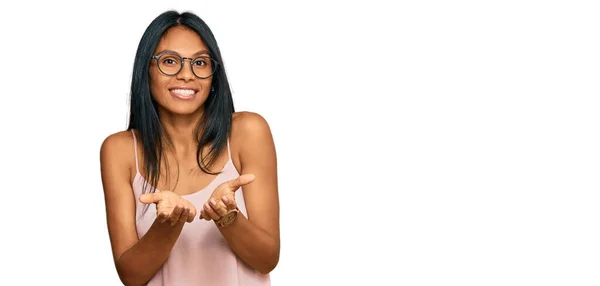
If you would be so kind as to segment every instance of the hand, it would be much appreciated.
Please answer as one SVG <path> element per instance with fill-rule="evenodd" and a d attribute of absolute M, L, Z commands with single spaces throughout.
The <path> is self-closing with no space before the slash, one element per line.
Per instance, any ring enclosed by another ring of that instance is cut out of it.
<path fill-rule="evenodd" d="M 147 204 L 156 203 L 157 213 L 157 220 L 161 223 L 169 222 L 172 227 L 179 222 L 192 222 L 196 215 L 196 209 L 191 203 L 172 191 L 158 191 L 154 193 L 142 194 L 139 199 L 141 203 Z"/>
<path fill-rule="evenodd" d="M 233 180 L 221 184 L 215 189 L 201 210 L 200 219 L 211 220 L 217 221 L 223 216 L 227 214 L 229 211 L 237 208 L 237 206 L 234 195 L 236 190 L 238 190 L 241 186 L 249 184 L 255 180 L 255 176 L 251 174 L 244 174 Z"/>

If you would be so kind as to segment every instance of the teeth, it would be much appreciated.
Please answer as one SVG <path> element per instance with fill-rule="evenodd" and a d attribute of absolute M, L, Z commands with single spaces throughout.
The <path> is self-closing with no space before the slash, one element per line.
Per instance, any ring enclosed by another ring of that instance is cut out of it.
<path fill-rule="evenodd" d="M 185 96 L 189 96 L 194 94 L 195 92 L 194 90 L 186 89 L 173 89 L 172 92 L 175 93 Z"/>

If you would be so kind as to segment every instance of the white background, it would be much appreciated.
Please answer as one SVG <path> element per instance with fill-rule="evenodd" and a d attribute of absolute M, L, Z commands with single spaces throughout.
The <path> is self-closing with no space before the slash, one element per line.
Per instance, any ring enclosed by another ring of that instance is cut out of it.
<path fill-rule="evenodd" d="M 351 4 L 347 2 L 285 2 L 165 1 L 72 3 L 19 1 L 1 6 L 0 162 L 3 191 L 0 197 L 2 285 L 121 285 L 113 266 L 106 226 L 99 163 L 99 147 L 106 136 L 126 128 L 128 92 L 136 47 L 143 32 L 152 19 L 169 8 L 194 11 L 210 25 L 219 43 L 233 90 L 236 109 L 261 113 L 271 125 L 278 152 L 282 242 L 280 263 L 271 275 L 273 285 L 585 285 L 600 285 L 600 242 L 599 218 L 600 126 L 599 104 L 600 52 L 600 10 L 591 1 L 405 1 L 393 4 L 373 1 Z"/>

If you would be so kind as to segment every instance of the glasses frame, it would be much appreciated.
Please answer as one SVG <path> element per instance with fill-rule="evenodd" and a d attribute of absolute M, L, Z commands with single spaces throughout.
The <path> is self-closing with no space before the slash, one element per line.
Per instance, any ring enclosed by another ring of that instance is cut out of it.
<path fill-rule="evenodd" d="M 193 74 L 198 78 L 202 79 L 206 79 L 212 77 L 215 73 L 220 63 L 216 60 L 208 56 L 198 56 L 194 58 L 183 57 L 176 53 L 167 52 L 165 53 L 161 53 L 150 58 L 156 60 L 157 67 L 159 71 L 163 74 L 167 76 L 175 76 L 180 73 L 184 66 L 186 59 L 190 61 L 190 68 Z M 178 57 L 182 60 L 179 62 L 181 62 L 179 70 L 173 74 L 168 74 L 163 71 L 160 67 L 159 58 L 165 55 L 169 55 Z M 214 64 L 212 71 L 210 75 L 206 77 L 200 77 L 195 73 L 192 64 L 198 59 L 207 59 L 211 60 Z"/>

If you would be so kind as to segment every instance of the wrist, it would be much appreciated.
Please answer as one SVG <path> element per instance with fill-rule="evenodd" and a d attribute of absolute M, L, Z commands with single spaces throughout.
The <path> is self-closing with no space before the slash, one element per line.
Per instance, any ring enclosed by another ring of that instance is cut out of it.
<path fill-rule="evenodd" d="M 221 217 L 219 220 L 215 221 L 215 224 L 219 227 L 224 228 L 222 227 L 227 227 L 233 225 L 238 219 L 238 218 L 241 214 L 240 210 L 236 207 L 235 209 L 231 210 L 228 211 L 228 213 Z"/>

